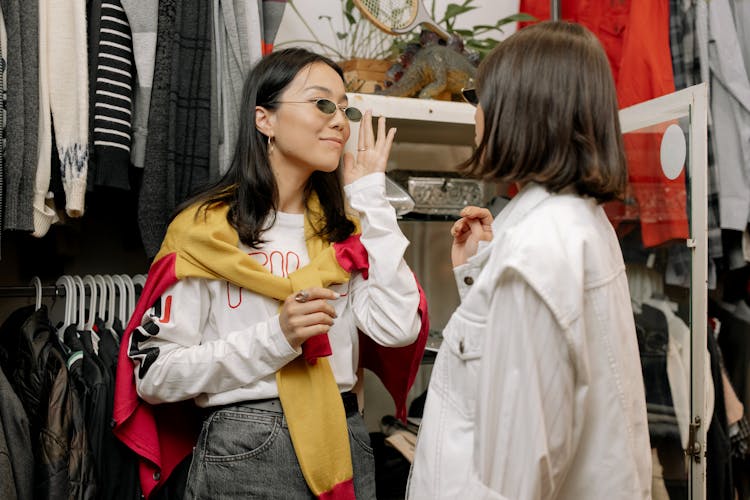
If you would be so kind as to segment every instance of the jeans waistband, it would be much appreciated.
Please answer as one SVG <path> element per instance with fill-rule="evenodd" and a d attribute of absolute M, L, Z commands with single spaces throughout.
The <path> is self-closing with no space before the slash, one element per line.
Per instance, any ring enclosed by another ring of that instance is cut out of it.
<path fill-rule="evenodd" d="M 244 401 L 225 405 L 205 408 L 206 415 L 219 410 L 237 406 L 241 406 L 251 408 L 272 412 L 283 413 L 283 409 L 279 398 L 268 398 L 268 399 Z M 342 392 L 341 395 L 346 417 L 359 412 L 357 395 L 350 391 Z"/>

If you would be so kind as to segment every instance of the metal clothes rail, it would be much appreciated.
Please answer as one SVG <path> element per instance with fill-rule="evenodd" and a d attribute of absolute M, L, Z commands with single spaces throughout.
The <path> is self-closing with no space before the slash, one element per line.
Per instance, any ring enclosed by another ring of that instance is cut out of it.
<path fill-rule="evenodd" d="M 561 16 L 560 11 L 560 0 L 551 0 L 551 5 L 550 10 L 551 16 L 551 20 L 556 21 L 560 20 Z"/>
<path fill-rule="evenodd" d="M 35 297 L 37 294 L 37 287 L 33 285 L 0 285 L 0 298 L 21 297 Z M 41 288 L 41 294 L 45 297 L 60 297 L 65 296 L 65 288 L 61 285 L 43 285 Z"/>

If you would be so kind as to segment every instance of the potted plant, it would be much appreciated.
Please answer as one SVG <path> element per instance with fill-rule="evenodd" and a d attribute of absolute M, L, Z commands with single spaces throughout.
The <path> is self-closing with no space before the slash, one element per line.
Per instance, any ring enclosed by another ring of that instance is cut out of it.
<path fill-rule="evenodd" d="M 344 71 L 344 75 L 347 85 L 347 91 L 368 93 L 373 92 L 378 85 L 382 87 L 385 81 L 385 73 L 398 55 L 399 41 L 407 37 L 395 37 L 379 30 L 362 15 L 351 0 L 341 0 L 341 18 L 339 27 L 331 15 L 318 15 L 318 20 L 324 20 L 334 36 L 333 43 L 324 43 L 297 8 L 293 0 L 288 0 L 287 4 L 297 16 L 307 30 L 311 39 L 290 40 L 276 45 L 278 47 L 303 43 L 314 45 L 320 53 L 338 62 Z"/>
<path fill-rule="evenodd" d="M 442 17 L 438 19 L 435 15 L 435 1 L 433 0 L 431 6 L 431 15 L 433 19 L 450 33 L 460 36 L 463 42 L 464 50 L 478 63 L 501 41 L 487 34 L 502 34 L 506 25 L 517 22 L 537 20 L 533 16 L 523 13 L 518 13 L 499 19 L 493 24 L 483 24 L 475 25 L 468 29 L 459 29 L 455 27 L 457 19 L 462 15 L 478 8 L 474 3 L 475 0 L 464 0 L 462 4 L 448 3 Z"/>
<path fill-rule="evenodd" d="M 460 88 L 473 78 L 475 68 L 484 57 L 499 43 L 499 39 L 487 35 L 503 33 L 504 26 L 511 23 L 535 20 L 533 16 L 521 13 L 504 17 L 491 24 L 474 25 L 471 29 L 459 29 L 455 27 L 458 17 L 477 8 L 474 4 L 474 0 L 465 0 L 460 4 L 452 3 L 448 4 L 442 17 L 435 16 L 435 1 L 433 0 L 431 10 L 431 17 L 452 36 L 448 41 L 439 39 L 438 35 L 428 30 L 417 31 L 408 39 L 395 41 L 400 55 L 386 73 L 385 89 L 376 89 L 383 94 L 402 97 L 411 97 L 416 96 L 444 100 L 460 99 Z M 446 86 L 441 89 L 434 88 L 429 84 L 439 76 L 443 77 L 440 81 L 447 81 Z"/>
<path fill-rule="evenodd" d="M 395 36 L 380 30 L 363 16 L 352 0 L 340 0 L 341 14 L 340 20 L 324 14 L 318 16 L 318 20 L 324 20 L 334 37 L 332 43 L 323 42 L 304 17 L 293 0 L 288 0 L 287 4 L 297 16 L 310 35 L 310 39 L 291 40 L 276 45 L 278 47 L 303 43 L 315 45 L 319 52 L 338 62 L 344 71 L 348 91 L 370 93 L 383 88 L 397 79 L 407 67 L 416 47 L 422 46 L 432 33 L 418 30 L 406 35 Z M 449 3 L 441 17 L 435 17 L 435 0 L 432 0 L 431 11 L 432 17 L 450 33 L 457 35 L 459 42 L 457 49 L 466 55 L 476 65 L 500 40 L 487 35 L 502 33 L 505 25 L 519 21 L 527 21 L 536 19 L 526 14 L 516 14 L 500 19 L 493 24 L 480 24 L 468 29 L 455 28 L 457 19 L 464 14 L 478 8 L 472 0 L 463 0 L 462 4 Z"/>

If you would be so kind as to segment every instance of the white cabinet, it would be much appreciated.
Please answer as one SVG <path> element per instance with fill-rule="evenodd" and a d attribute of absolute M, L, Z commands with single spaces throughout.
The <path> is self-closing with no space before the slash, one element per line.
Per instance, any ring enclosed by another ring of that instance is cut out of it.
<path fill-rule="evenodd" d="M 453 145 L 472 145 L 474 136 L 474 116 L 475 108 L 467 103 L 412 98 L 392 97 L 367 94 L 350 93 L 348 96 L 350 105 L 365 111 L 370 108 L 375 116 L 384 115 L 388 120 L 388 126 L 398 128 L 397 141 L 402 142 Z M 352 132 L 352 137 L 356 137 Z"/>
<path fill-rule="evenodd" d="M 387 126 L 398 128 L 388 169 L 426 170 L 441 171 L 452 170 L 470 155 L 474 141 L 474 120 L 475 108 L 467 103 L 383 96 L 353 93 L 348 95 L 349 104 L 363 111 L 371 109 L 374 116 L 384 115 L 387 119 Z M 419 279 L 428 299 L 432 330 L 442 330 L 459 301 L 450 261 L 451 240 L 449 231 L 453 221 L 438 221 L 402 220 L 399 225 L 411 244 L 406 253 L 406 260 Z M 368 371 L 365 375 L 365 419 L 369 431 L 377 431 L 382 416 L 394 413 L 395 409 L 390 396 L 376 377 Z M 426 390 L 432 365 L 422 365 L 410 394 L 410 400 Z M 355 152 L 358 128 L 355 123 L 346 150 Z"/>

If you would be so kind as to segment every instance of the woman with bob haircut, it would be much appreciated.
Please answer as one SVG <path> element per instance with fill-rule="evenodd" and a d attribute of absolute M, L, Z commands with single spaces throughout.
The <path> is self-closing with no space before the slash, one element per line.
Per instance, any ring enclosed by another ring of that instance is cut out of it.
<path fill-rule="evenodd" d="M 475 88 L 464 93 L 476 106 L 476 151 L 464 166 L 477 177 L 517 184 L 519 192 L 494 220 L 486 208 L 466 207 L 452 229 L 452 260 L 461 302 L 442 333 L 444 338 L 433 369 L 408 489 L 410 499 L 590 499 L 627 500 L 651 498 L 651 459 L 643 379 L 625 268 L 618 239 L 600 203 L 622 196 L 627 180 L 615 89 L 606 54 L 595 36 L 582 26 L 566 22 L 543 22 L 521 30 L 500 43 L 483 61 L 478 70 Z"/>
<path fill-rule="evenodd" d="M 342 71 L 333 61 L 298 47 L 265 55 L 249 72 L 243 89 L 242 118 L 233 162 L 223 178 L 180 206 L 170 224 L 122 342 L 118 366 L 114 414 L 116 435 L 141 457 L 140 478 L 145 497 L 162 486 L 178 463 L 191 456 L 184 499 L 319 498 L 342 500 L 375 498 L 375 459 L 355 392 L 364 366 L 378 373 L 393 396 L 400 414 L 405 416 L 406 396 L 420 363 L 429 328 L 423 295 L 403 257 L 408 244 L 397 223 L 395 212 L 385 197 L 385 169 L 395 133 L 381 116 L 374 127 L 370 110 L 363 113 L 349 104 Z M 344 151 L 353 122 L 360 122 L 356 154 Z"/>

